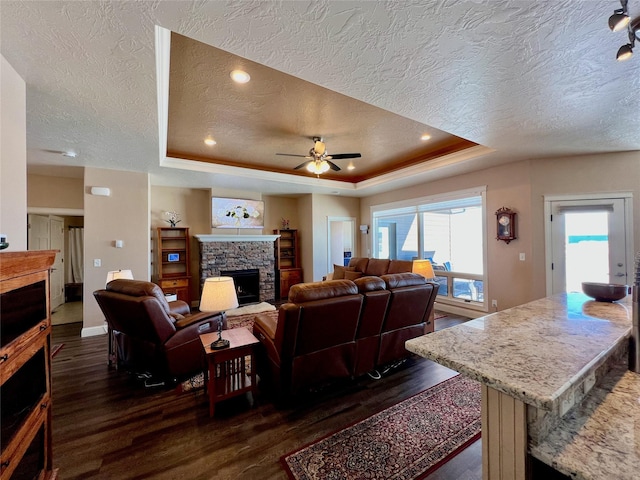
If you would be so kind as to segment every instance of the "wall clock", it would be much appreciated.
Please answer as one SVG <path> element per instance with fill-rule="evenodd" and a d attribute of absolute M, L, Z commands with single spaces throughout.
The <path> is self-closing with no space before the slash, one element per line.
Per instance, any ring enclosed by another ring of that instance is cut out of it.
<path fill-rule="evenodd" d="M 505 207 L 503 207 L 496 211 L 497 223 L 497 235 L 496 239 L 505 241 L 508 244 L 512 240 L 516 239 L 515 222 L 516 213 Z"/>

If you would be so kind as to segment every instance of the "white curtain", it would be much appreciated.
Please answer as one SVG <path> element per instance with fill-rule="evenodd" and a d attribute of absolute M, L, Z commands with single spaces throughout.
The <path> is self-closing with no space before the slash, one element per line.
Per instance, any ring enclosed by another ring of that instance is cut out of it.
<path fill-rule="evenodd" d="M 83 283 L 83 273 L 84 257 L 83 253 L 84 249 L 84 231 L 83 227 L 71 227 L 69 230 L 69 245 L 70 255 L 71 279 L 73 283 Z"/>

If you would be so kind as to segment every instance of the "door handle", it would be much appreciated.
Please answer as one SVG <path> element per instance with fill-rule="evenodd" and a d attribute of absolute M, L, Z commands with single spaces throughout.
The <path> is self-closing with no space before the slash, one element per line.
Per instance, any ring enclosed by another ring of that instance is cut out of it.
<path fill-rule="evenodd" d="M 623 277 L 627 275 L 623 273 L 622 273 L 616 273 L 615 276 L 618 277 Z"/>

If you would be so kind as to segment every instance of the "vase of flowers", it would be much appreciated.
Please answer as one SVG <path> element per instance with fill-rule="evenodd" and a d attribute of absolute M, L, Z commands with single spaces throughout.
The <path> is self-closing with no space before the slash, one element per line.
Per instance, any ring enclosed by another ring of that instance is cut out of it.
<path fill-rule="evenodd" d="M 164 215 L 168 216 L 168 220 L 164 220 L 168 223 L 169 223 L 172 228 L 175 228 L 180 221 L 179 216 L 181 215 L 174 211 L 168 211 L 164 213 L 166 214 Z"/>

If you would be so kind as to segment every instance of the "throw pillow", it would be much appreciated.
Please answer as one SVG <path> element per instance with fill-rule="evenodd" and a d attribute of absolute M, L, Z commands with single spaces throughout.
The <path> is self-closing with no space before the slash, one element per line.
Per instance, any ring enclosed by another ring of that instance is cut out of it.
<path fill-rule="evenodd" d="M 350 271 L 354 271 L 354 267 L 347 267 L 339 265 L 334 264 L 334 270 L 333 279 L 344 279 L 345 277 L 345 272 Z"/>
<path fill-rule="evenodd" d="M 353 271 L 345 271 L 345 279 L 352 280 L 354 280 L 363 276 L 363 272 Z"/>

